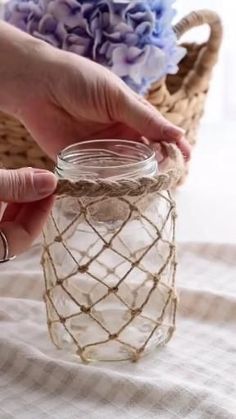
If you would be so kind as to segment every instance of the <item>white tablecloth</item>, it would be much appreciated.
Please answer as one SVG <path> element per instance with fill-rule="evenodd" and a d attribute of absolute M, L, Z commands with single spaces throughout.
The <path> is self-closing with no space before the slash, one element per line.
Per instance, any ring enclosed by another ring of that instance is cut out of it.
<path fill-rule="evenodd" d="M 236 232 L 235 165 L 236 147 L 235 126 L 202 128 L 200 143 L 195 152 L 191 167 L 191 174 L 185 186 L 178 192 L 179 214 L 178 234 L 179 252 L 178 286 L 180 299 L 176 333 L 169 344 L 136 364 L 127 363 L 82 365 L 54 348 L 49 340 L 46 327 L 44 306 L 41 300 L 43 285 L 39 262 L 39 246 L 35 245 L 27 254 L 0 268 L 0 418 L 35 419 L 139 419 L 174 419 L 178 418 L 197 419 L 236 419 L 236 280 Z"/>

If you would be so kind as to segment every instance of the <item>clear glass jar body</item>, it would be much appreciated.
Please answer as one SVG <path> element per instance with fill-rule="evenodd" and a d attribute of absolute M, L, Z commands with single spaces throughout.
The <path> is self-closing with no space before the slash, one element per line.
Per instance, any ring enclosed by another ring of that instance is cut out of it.
<path fill-rule="evenodd" d="M 166 342 L 173 332 L 175 316 L 176 300 L 174 289 L 175 264 L 174 239 L 174 204 L 168 192 L 161 193 L 143 194 L 139 196 L 105 197 L 90 198 L 86 197 L 77 198 L 69 196 L 58 197 L 44 232 L 44 246 L 43 261 L 46 290 L 45 296 L 50 334 L 56 345 L 79 355 L 83 361 L 100 361 L 136 360 L 142 353 Z M 67 148 L 58 157 L 56 172 L 59 177 L 75 181 L 82 178 L 94 180 L 100 178 L 113 180 L 126 179 L 138 179 L 144 176 L 152 177 L 156 175 L 158 167 L 154 152 L 144 144 L 118 140 L 82 142 Z"/>

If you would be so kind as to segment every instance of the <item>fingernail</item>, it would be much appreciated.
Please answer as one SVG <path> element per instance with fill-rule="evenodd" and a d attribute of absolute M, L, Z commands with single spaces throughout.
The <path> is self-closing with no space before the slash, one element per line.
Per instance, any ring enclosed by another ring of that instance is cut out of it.
<path fill-rule="evenodd" d="M 171 126 L 166 126 L 164 129 L 164 135 L 168 137 L 172 137 L 172 139 L 174 139 L 179 138 L 179 137 L 184 135 L 186 131 L 183 129 L 179 127 Z"/>
<path fill-rule="evenodd" d="M 33 176 L 33 178 L 34 186 L 37 192 L 41 195 L 49 195 L 49 194 L 54 192 L 56 185 L 57 181 L 55 176 L 51 173 L 44 171 L 36 171 Z"/>

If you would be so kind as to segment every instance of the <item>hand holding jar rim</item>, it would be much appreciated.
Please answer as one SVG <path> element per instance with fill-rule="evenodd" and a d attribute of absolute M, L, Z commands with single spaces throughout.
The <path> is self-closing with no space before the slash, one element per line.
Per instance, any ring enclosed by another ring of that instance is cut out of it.
<path fill-rule="evenodd" d="M 166 120 L 155 108 L 125 85 L 122 80 L 100 65 L 72 53 L 61 51 L 3 22 L 0 22 L 0 110 L 15 117 L 22 122 L 40 147 L 54 160 L 61 149 L 75 142 L 84 140 L 118 138 L 136 140 L 145 137 L 150 143 L 175 142 L 187 160 L 190 156 L 190 147 L 184 137 L 184 131 Z M 41 231 L 53 204 L 53 194 L 58 180 L 52 173 L 39 169 L 23 168 L 18 170 L 10 170 L 0 169 L 0 240 L 0 260 L 19 254 L 27 250 Z"/>

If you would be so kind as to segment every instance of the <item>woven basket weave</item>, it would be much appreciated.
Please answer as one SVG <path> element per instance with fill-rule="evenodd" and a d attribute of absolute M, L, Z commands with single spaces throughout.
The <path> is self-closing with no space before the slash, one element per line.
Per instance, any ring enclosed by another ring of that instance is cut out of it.
<path fill-rule="evenodd" d="M 186 130 L 186 137 L 190 144 L 194 144 L 196 140 L 197 129 L 204 109 L 204 104 L 209 86 L 212 70 L 218 58 L 218 54 L 222 38 L 222 26 L 219 16 L 214 12 L 207 10 L 201 10 L 191 13 L 175 25 L 174 29 L 178 39 L 189 30 L 193 28 L 204 24 L 208 24 L 210 28 L 210 35 L 208 41 L 202 44 L 187 43 L 183 45 L 187 50 L 187 54 L 180 64 L 179 72 L 175 75 L 169 76 L 163 80 L 153 85 L 147 98 L 167 119 Z M 25 129 L 19 122 L 0 112 L 0 155 L 1 163 L 4 167 L 11 168 L 16 168 L 24 166 L 30 166 L 52 168 L 52 163 L 32 139 Z M 177 153 L 172 158 L 172 168 L 174 166 Z"/>

